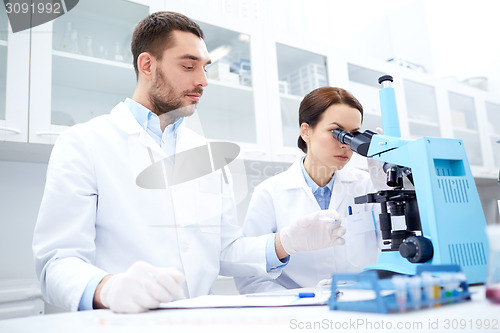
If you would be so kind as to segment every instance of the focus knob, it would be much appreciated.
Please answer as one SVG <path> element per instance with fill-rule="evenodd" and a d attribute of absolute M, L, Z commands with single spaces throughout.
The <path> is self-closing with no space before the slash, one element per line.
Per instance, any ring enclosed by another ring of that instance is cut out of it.
<path fill-rule="evenodd" d="M 409 261 L 413 263 L 424 263 L 430 260 L 433 256 L 433 249 L 432 242 L 428 239 L 422 236 L 410 236 L 403 241 L 400 246 L 399 249 L 400 254 Z"/>

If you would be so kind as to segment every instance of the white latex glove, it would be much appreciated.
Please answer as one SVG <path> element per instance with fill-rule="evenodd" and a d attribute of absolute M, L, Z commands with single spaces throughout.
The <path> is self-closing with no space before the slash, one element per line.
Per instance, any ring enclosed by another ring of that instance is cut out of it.
<path fill-rule="evenodd" d="M 342 237 L 345 233 L 345 228 L 341 223 L 340 215 L 334 210 L 321 210 L 302 217 L 280 231 L 280 238 L 283 248 L 288 254 L 292 255 L 298 252 L 315 250 L 330 247 L 336 245 L 343 245 L 345 241 Z"/>
<path fill-rule="evenodd" d="M 387 185 L 387 176 L 386 172 L 384 172 L 383 168 L 384 162 L 368 157 L 367 160 L 367 165 L 370 176 L 372 183 L 377 191 L 393 189 Z M 376 131 L 379 134 L 383 134 L 383 130 L 377 126 Z"/>
<path fill-rule="evenodd" d="M 184 298 L 183 290 L 180 284 L 185 280 L 184 275 L 174 268 L 161 268 L 153 266 L 145 262 L 137 261 L 126 272 L 114 275 L 103 285 L 100 295 L 102 304 L 114 312 L 125 313 L 134 313 L 143 312 L 149 309 L 157 308 L 161 302 L 168 302 L 175 298 Z"/>

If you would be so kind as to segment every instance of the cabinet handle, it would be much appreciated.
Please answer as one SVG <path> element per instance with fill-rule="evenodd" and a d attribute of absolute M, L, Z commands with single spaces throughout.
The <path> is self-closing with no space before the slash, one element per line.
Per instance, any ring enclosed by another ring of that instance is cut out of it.
<path fill-rule="evenodd" d="M 244 150 L 243 153 L 247 154 L 264 155 L 266 154 L 266 151 L 262 150 Z"/>
<path fill-rule="evenodd" d="M 276 153 L 276 156 L 281 157 L 291 157 L 298 158 L 299 156 L 299 154 L 289 153 Z"/>
<path fill-rule="evenodd" d="M 8 132 L 11 132 L 17 134 L 21 133 L 21 131 L 13 128 L 4 127 L 0 127 L 0 130 Z"/>
<path fill-rule="evenodd" d="M 36 135 L 41 136 L 49 136 L 53 135 L 56 136 L 60 134 L 59 132 L 37 132 Z"/>

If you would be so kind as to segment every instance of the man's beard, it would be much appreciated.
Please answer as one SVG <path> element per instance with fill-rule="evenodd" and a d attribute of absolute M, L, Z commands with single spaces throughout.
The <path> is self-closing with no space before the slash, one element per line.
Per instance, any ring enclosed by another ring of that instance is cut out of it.
<path fill-rule="evenodd" d="M 159 69 L 157 76 L 154 89 L 149 96 L 152 107 L 152 111 L 158 115 L 161 115 L 169 113 L 168 116 L 174 118 L 191 116 L 195 111 L 197 102 L 192 100 L 192 103 L 187 105 L 182 105 L 181 98 L 191 93 L 202 94 L 203 92 L 203 88 L 199 87 L 192 90 L 186 90 L 180 93 L 178 97 L 172 96 L 173 87 L 167 81 L 163 72 Z"/>

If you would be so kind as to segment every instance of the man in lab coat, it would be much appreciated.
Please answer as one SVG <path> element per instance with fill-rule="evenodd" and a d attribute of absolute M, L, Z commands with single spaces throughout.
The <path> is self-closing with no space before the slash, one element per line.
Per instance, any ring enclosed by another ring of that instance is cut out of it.
<path fill-rule="evenodd" d="M 149 179 L 152 188 L 144 185 L 137 177 L 154 165 L 159 166 L 160 174 L 166 164 L 175 162 L 175 170 L 192 170 L 199 163 L 176 159 L 180 152 L 207 145 L 207 141 L 184 127 L 183 118 L 193 113 L 207 83 L 205 69 L 210 61 L 201 29 L 195 22 L 180 14 L 169 12 L 159 12 L 150 15 L 137 25 L 132 38 L 132 52 L 138 81 L 133 97 L 120 103 L 108 114 L 70 128 L 59 137 L 53 149 L 48 168 L 46 185 L 34 234 L 33 247 L 36 269 L 44 296 L 48 302 L 69 310 L 108 308 L 116 312 L 138 312 L 157 307 L 162 302 L 208 294 L 217 275 L 277 277 L 288 260 L 287 248 L 292 253 L 328 247 L 342 243 L 343 228 L 333 212 L 321 211 L 300 218 L 280 233 L 248 238 L 243 238 L 237 222 L 231 184 L 226 182 L 220 169 L 201 177 L 170 186 L 165 176 Z"/>

